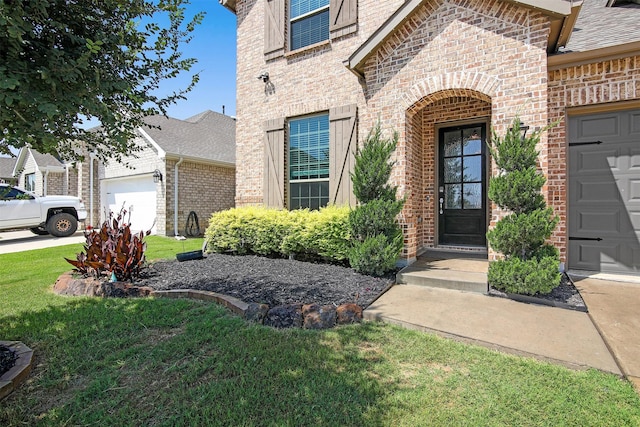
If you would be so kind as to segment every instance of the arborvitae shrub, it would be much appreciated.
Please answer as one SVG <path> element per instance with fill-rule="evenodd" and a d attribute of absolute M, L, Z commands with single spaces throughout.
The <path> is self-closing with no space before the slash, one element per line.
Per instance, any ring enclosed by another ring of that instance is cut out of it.
<path fill-rule="evenodd" d="M 490 285 L 506 292 L 526 294 L 548 293 L 559 284 L 561 276 L 559 272 L 559 255 L 556 249 L 545 244 L 553 232 L 558 221 L 551 208 L 547 208 L 541 190 L 546 180 L 543 174 L 536 169 L 537 157 L 536 145 L 539 141 L 541 132 L 547 129 L 536 131 L 531 135 L 522 139 L 519 129 L 520 121 L 517 116 L 503 138 L 493 132 L 491 154 L 500 171 L 499 175 L 492 178 L 489 185 L 489 197 L 501 208 L 513 212 L 500 220 L 493 229 L 486 234 L 492 248 L 504 255 L 504 259 L 492 262 L 489 267 L 488 278 Z"/>
<path fill-rule="evenodd" d="M 392 138 L 385 138 L 382 134 L 381 125 L 378 121 L 368 135 L 361 150 L 356 154 L 354 171 L 351 175 L 355 195 L 360 203 L 349 215 L 349 228 L 353 244 L 349 257 L 350 264 L 355 270 L 364 274 L 381 275 L 393 270 L 403 247 L 402 233 L 396 219 L 404 204 L 404 200 L 396 200 L 397 187 L 389 185 L 389 180 L 394 163 L 390 161 L 391 155 L 397 146 L 398 136 L 394 131 Z"/>
<path fill-rule="evenodd" d="M 389 236 L 395 235 L 400 230 L 395 219 L 402 209 L 403 201 L 373 200 L 351 211 L 349 215 L 349 225 L 352 238 L 359 241 L 363 241 L 367 238 L 382 234 Z"/>
<path fill-rule="evenodd" d="M 547 256 L 540 259 L 535 258 L 524 260 L 514 257 L 490 263 L 489 268 L 490 283 L 494 287 L 508 293 L 512 293 L 533 295 L 537 293 L 542 294 L 547 294 L 559 285 L 561 276 L 558 272 L 558 257 L 557 256 Z"/>
<path fill-rule="evenodd" d="M 383 137 L 379 120 L 370 131 L 361 150 L 355 155 L 354 171 L 351 175 L 351 179 L 353 184 L 353 190 L 356 197 L 362 205 L 374 200 L 379 200 L 396 201 L 396 188 L 388 183 L 394 163 L 389 160 L 396 147 L 398 139 L 398 135 L 395 131 L 391 139 Z"/>
<path fill-rule="evenodd" d="M 350 253 L 349 261 L 352 268 L 363 274 L 377 276 L 381 276 L 390 271 L 394 270 L 397 258 L 403 246 L 403 238 L 401 233 L 393 237 L 381 234 L 369 237 L 355 245 Z"/>

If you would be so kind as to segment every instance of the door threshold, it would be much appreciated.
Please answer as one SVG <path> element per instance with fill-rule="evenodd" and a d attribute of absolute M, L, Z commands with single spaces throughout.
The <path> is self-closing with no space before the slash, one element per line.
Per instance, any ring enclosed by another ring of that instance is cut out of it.
<path fill-rule="evenodd" d="M 461 258 L 471 258 L 488 259 L 488 252 L 486 247 L 480 246 L 465 246 L 443 245 L 431 248 L 427 248 L 418 255 L 422 257 Z"/>

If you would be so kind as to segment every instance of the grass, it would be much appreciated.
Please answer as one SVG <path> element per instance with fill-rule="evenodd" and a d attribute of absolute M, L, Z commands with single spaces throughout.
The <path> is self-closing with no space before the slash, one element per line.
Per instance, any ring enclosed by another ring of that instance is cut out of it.
<path fill-rule="evenodd" d="M 500 353 L 378 323 L 367 323 L 323 331 L 289 330 L 281 331 L 247 323 L 214 304 L 188 300 L 67 298 L 53 295 L 49 289 L 57 276 L 70 268 L 61 257 L 74 255 L 80 245 L 69 246 L 0 256 L 0 339 L 21 340 L 35 350 L 36 364 L 28 382 L 0 403 L 0 426 L 57 425 L 180 426 L 207 425 L 251 426 L 340 425 L 366 426 L 465 425 L 573 426 L 640 426 L 640 399 L 630 384 L 618 377 L 593 370 L 579 371 Z M 148 258 L 170 258 L 178 252 L 200 248 L 201 240 L 182 242 L 150 236 Z"/>

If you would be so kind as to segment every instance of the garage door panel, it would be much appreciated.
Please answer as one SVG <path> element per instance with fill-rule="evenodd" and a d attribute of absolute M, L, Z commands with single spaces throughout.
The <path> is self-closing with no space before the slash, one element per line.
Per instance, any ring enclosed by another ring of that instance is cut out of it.
<path fill-rule="evenodd" d="M 583 118 L 579 119 L 579 130 L 578 137 L 583 138 L 611 136 L 619 136 L 620 122 L 618 115 L 607 115 L 591 118 Z"/>
<path fill-rule="evenodd" d="M 620 203 L 620 194 L 617 187 L 616 182 L 611 182 L 611 180 L 601 179 L 597 179 L 595 180 L 585 180 L 577 183 L 575 195 L 576 196 L 575 201 L 579 203 L 591 203 L 595 202 L 602 203 Z"/>
<path fill-rule="evenodd" d="M 589 151 L 576 152 L 577 157 L 576 168 L 574 172 L 581 174 L 602 173 L 610 173 L 612 169 L 619 169 L 618 161 L 619 155 L 617 150 L 591 150 Z"/>
<path fill-rule="evenodd" d="M 575 229 L 573 231 L 579 236 L 592 235 L 596 234 L 600 237 L 607 236 L 615 236 L 621 234 L 620 214 L 620 210 L 612 211 L 581 211 L 577 217 L 577 221 L 574 221 Z"/>
<path fill-rule="evenodd" d="M 640 135 L 640 113 L 630 113 L 629 118 L 630 116 L 630 135 Z"/>
<path fill-rule="evenodd" d="M 611 273 L 640 274 L 640 110 L 621 112 L 596 114 L 586 117 L 570 118 L 569 125 L 569 231 L 569 249 L 568 260 L 570 268 L 599 271 Z"/>
<path fill-rule="evenodd" d="M 106 193 L 106 208 L 115 213 L 118 214 L 123 206 L 128 212 L 124 220 L 130 220 L 132 231 L 144 231 L 151 230 L 155 233 L 155 224 L 157 209 L 157 205 L 155 184 L 151 177 L 143 176 L 145 177 L 138 177 L 107 181 L 105 185 Z"/>

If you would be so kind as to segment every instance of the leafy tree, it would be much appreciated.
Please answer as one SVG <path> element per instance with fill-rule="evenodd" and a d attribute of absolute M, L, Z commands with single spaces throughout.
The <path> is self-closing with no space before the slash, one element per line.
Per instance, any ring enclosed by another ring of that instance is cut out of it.
<path fill-rule="evenodd" d="M 396 200 L 397 187 L 388 184 L 394 163 L 389 160 L 397 145 L 398 135 L 395 131 L 391 139 L 383 137 L 379 120 L 369 133 L 360 151 L 356 154 L 354 170 L 351 176 L 355 196 L 361 204 L 349 213 L 349 224 L 353 245 L 349 255 L 349 263 L 355 270 L 365 274 L 382 275 L 394 269 L 396 261 L 403 247 L 403 235 L 396 219 L 404 204 L 404 200 Z"/>
<path fill-rule="evenodd" d="M 81 154 L 78 142 L 101 159 L 121 160 L 123 156 L 136 151 L 134 140 L 136 130 L 147 115 L 166 114 L 166 108 L 190 91 L 198 80 L 198 74 L 193 75 L 188 87 L 165 96 L 156 94 L 161 81 L 189 71 L 196 61 L 192 58 L 183 58 L 179 48 L 190 41 L 192 32 L 204 16 L 200 12 L 188 21 L 185 16 L 185 0 L 33 0 L 29 1 L 0 0 L 0 153 L 9 154 L 11 147 L 18 148 L 28 145 L 43 153 L 49 153 L 69 159 L 77 159 Z M 99 128 L 88 131 L 80 127 L 86 121 L 95 119 L 101 124 Z"/>
<path fill-rule="evenodd" d="M 560 280 L 558 250 L 552 246 L 545 243 L 553 233 L 558 221 L 551 208 L 547 208 L 540 190 L 546 181 L 545 176 L 536 169 L 538 154 L 536 146 L 544 129 L 535 131 L 532 135 L 522 138 L 519 129 L 520 119 L 516 117 L 507 133 L 501 138 L 494 130 L 490 151 L 500 173 L 491 179 L 489 186 L 489 197 L 501 208 L 512 212 L 501 220 L 486 234 L 492 248 L 504 255 L 504 259 L 492 262 L 489 267 L 488 279 L 492 286 L 508 292 L 530 294 L 549 292 L 558 285 Z"/>

